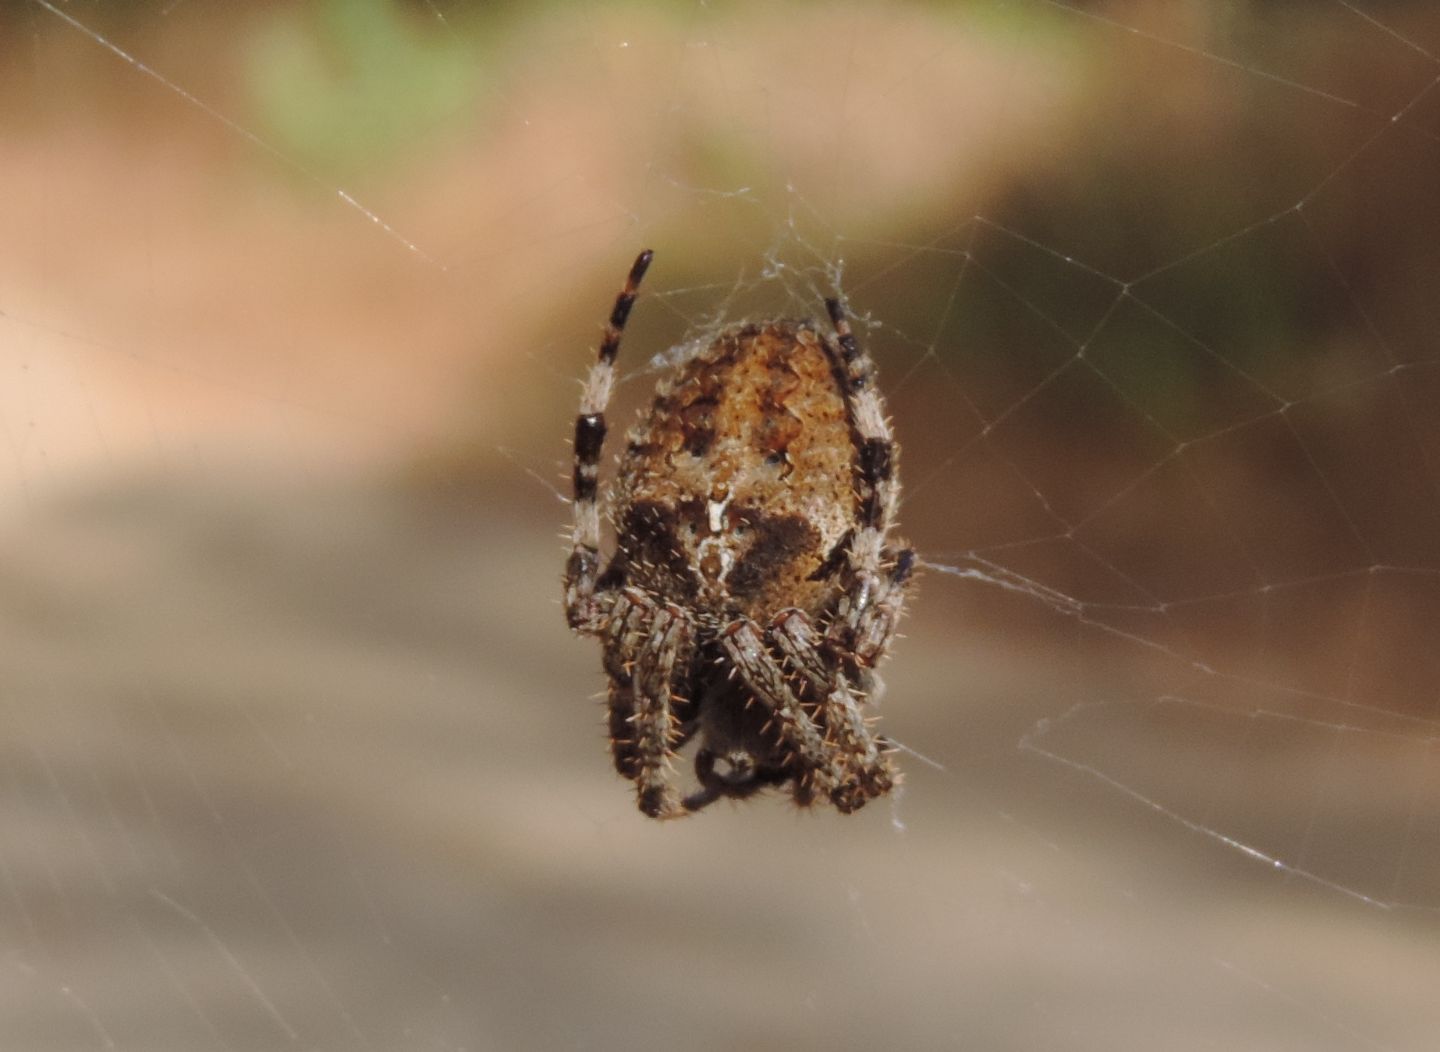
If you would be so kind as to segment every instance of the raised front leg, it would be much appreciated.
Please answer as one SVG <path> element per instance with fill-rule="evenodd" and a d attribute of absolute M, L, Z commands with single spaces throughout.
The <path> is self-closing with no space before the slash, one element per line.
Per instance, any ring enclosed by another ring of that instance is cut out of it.
<path fill-rule="evenodd" d="M 600 516 L 598 490 L 599 465 L 606 432 L 605 412 L 614 383 L 614 365 L 624 328 L 652 254 L 648 249 L 638 256 L 614 305 L 595 359 L 586 382 L 574 430 L 572 483 L 573 499 L 573 521 L 571 531 L 571 551 L 564 574 L 564 600 L 568 623 L 577 632 L 596 634 L 603 628 L 603 612 L 595 594 L 599 570 Z"/>

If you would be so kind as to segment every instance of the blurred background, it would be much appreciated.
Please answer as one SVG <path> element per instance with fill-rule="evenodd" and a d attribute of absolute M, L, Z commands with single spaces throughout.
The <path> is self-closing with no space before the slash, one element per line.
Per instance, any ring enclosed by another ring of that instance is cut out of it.
<path fill-rule="evenodd" d="M 735 4 L 12 0 L 0 6 L 0 1023 L 4 1049 L 493 1049 L 524 1048 L 1431 1049 L 1440 1027 L 1440 490 L 1440 12 L 1419 0 Z M 839 288 L 877 360 L 903 450 L 904 530 L 925 561 L 881 711 L 907 774 L 903 793 L 849 818 L 767 797 L 662 826 L 642 818 L 606 756 L 598 646 L 569 636 L 558 604 L 572 417 L 600 326 L 629 263 L 643 246 L 657 255 L 623 347 L 615 420 L 637 411 L 678 348 L 741 318 L 812 315 Z"/>

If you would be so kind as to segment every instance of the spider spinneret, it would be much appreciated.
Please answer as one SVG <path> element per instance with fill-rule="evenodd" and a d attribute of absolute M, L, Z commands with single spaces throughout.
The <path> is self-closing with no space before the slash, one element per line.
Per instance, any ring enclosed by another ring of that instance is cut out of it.
<path fill-rule="evenodd" d="M 897 453 L 869 357 L 858 345 L 837 299 L 826 300 L 834 339 L 807 320 L 734 325 L 660 382 L 650 407 L 630 433 L 608 501 L 617 531 L 617 551 L 601 570 L 598 472 L 620 338 L 653 253 L 638 256 L 611 314 L 584 390 L 574 436 L 572 548 L 565 571 L 565 608 L 571 629 L 602 640 L 613 759 L 619 772 L 635 783 L 641 811 L 663 819 L 693 812 L 721 797 L 744 798 L 768 786 L 786 786 L 801 805 L 823 797 L 847 814 L 893 789 L 898 779 L 886 740 L 873 733 L 864 711 L 881 690 L 874 670 L 893 638 L 914 564 L 914 552 L 886 544 L 898 503 Z M 671 769 L 675 753 L 697 735 L 696 790 L 682 797 Z"/>

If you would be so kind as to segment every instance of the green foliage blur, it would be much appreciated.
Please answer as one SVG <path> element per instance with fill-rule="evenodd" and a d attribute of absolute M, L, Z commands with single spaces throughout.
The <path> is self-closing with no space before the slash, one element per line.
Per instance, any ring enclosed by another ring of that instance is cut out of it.
<path fill-rule="evenodd" d="M 404 156 L 404 150 L 445 132 L 473 116 L 486 81 L 483 59 L 470 39 L 449 31 L 445 22 L 387 0 L 320 0 L 311 4 L 273 10 L 256 36 L 249 55 L 247 79 L 268 140 L 316 173 L 337 173 Z"/>

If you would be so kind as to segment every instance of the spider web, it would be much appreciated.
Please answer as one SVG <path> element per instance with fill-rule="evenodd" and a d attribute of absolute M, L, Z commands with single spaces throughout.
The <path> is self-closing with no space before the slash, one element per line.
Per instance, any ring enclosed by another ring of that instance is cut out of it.
<path fill-rule="evenodd" d="M 1004 3 L 844 9 L 491 7 L 361 0 L 228 11 L 200 3 L 28 2 L 2 9 L 0 344 L 6 654 L 0 895 L 5 1047 L 155 1049 L 737 1046 L 1429 1048 L 1440 1021 L 1440 396 L 1439 20 L 1420 3 Z M 880 709 L 908 776 L 902 793 L 855 816 L 795 814 L 771 798 L 662 827 L 642 821 L 604 757 L 596 648 L 567 638 L 555 603 L 574 390 L 610 298 L 639 247 L 657 256 L 626 336 L 613 421 L 627 420 L 674 361 L 739 318 L 812 315 L 838 289 L 877 363 L 904 452 L 902 534 L 923 554 L 922 573 Z"/>

